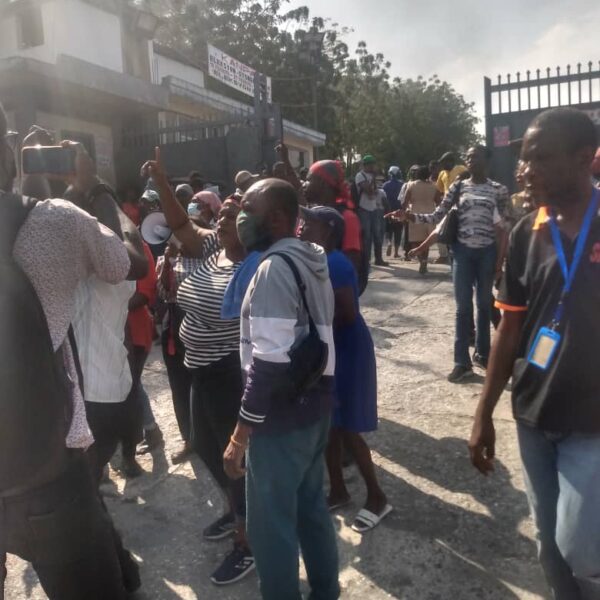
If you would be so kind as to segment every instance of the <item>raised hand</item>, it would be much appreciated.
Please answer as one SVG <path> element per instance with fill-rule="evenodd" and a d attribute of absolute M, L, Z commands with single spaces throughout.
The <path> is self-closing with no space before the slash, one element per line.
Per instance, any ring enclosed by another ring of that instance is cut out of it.
<path fill-rule="evenodd" d="M 155 149 L 155 158 L 144 163 L 141 170 L 141 175 L 146 178 L 151 177 L 158 186 L 168 186 L 168 178 L 161 159 L 161 151 L 158 145 Z"/>
<path fill-rule="evenodd" d="M 67 183 L 73 186 L 80 191 L 85 193 L 90 190 L 96 182 L 96 167 L 94 162 L 83 145 L 79 142 L 68 140 L 63 140 L 60 145 L 64 148 L 69 148 L 75 152 L 75 175 L 70 175 L 62 177 L 54 177 L 62 179 Z"/>
<path fill-rule="evenodd" d="M 278 154 L 283 162 L 289 162 L 289 150 L 285 143 L 282 142 L 276 146 L 275 149 Z"/>

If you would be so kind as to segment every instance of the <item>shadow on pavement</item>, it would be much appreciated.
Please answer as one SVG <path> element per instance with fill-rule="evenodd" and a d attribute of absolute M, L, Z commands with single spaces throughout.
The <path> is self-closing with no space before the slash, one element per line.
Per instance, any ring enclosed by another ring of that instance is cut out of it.
<path fill-rule="evenodd" d="M 547 591 L 540 569 L 506 568 L 510 564 L 521 566 L 536 563 L 536 547 L 534 542 L 519 532 L 519 525 L 529 514 L 525 493 L 513 487 L 507 468 L 496 459 L 496 472 L 487 479 L 476 473 L 470 464 L 465 439 L 455 438 L 436 439 L 420 431 L 383 418 L 380 423 L 380 435 L 374 437 L 373 448 L 386 459 L 407 469 L 410 473 L 452 493 L 470 495 L 490 513 L 485 515 L 480 509 L 472 511 L 443 500 L 443 493 L 422 491 L 384 468 L 377 469 L 380 482 L 395 510 L 376 531 L 363 536 L 358 551 L 359 560 L 353 559 L 351 564 L 379 587 L 395 597 L 405 588 L 410 587 L 420 568 L 437 573 L 439 568 L 440 582 L 416 596 L 414 587 L 410 597 L 443 598 L 439 593 L 444 580 L 456 584 L 462 580 L 469 590 L 468 598 L 519 598 L 502 581 L 546 598 Z M 425 543 L 433 544 L 436 550 L 426 558 L 439 562 L 435 564 L 405 566 L 415 562 L 414 550 L 403 545 L 402 533 L 416 535 Z M 394 551 L 386 558 L 377 545 L 385 535 Z M 355 496 L 364 496 L 361 478 L 351 486 Z M 356 505 L 349 514 L 344 513 L 345 523 L 351 525 Z M 388 560 L 392 560 L 398 566 L 390 570 Z M 345 554 L 357 555 L 355 549 Z"/>

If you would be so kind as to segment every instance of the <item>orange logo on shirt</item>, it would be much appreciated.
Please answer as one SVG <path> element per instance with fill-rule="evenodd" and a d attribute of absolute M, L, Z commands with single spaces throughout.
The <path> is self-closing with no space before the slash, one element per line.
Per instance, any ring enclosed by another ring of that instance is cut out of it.
<path fill-rule="evenodd" d="M 595 243 L 592 248 L 592 251 L 590 257 L 590 261 L 591 263 L 600 264 L 600 241 L 599 243 Z"/>

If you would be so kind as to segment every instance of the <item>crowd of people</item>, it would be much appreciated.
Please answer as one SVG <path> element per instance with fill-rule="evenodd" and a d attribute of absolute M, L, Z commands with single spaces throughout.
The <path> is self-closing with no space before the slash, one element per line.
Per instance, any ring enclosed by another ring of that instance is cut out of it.
<path fill-rule="evenodd" d="M 284 144 L 269 178 L 242 171 L 235 178 L 235 191 L 226 197 L 194 171 L 185 183 L 172 186 L 159 151 L 141 167 L 141 190 L 133 187 L 118 195 L 97 177 L 94 163 L 80 143 L 62 142 L 76 154 L 75 173 L 58 179 L 25 174 L 20 191 L 14 189 L 15 157 L 7 142 L 0 144 L 0 267 L 8 284 L 0 304 L 8 324 L 2 350 L 7 359 L 1 381 L 3 398 L 22 398 L 18 406 L 0 400 L 4 434 L 0 466 L 0 559 L 8 552 L 31 562 L 50 600 L 119 600 L 140 587 L 139 566 L 124 545 L 101 498 L 100 485 L 108 464 L 120 445 L 122 474 L 131 479 L 144 473 L 135 456 L 162 448 L 164 439 L 143 384 L 144 367 L 156 338 L 161 346 L 182 444 L 170 460 L 177 465 L 197 453 L 224 496 L 224 513 L 202 532 L 206 541 L 233 538 L 232 549 L 210 579 L 217 585 L 233 584 L 256 570 L 265 600 L 300 599 L 299 555 L 301 551 L 313 597 L 325 600 L 339 598 L 337 542 L 330 514 L 351 502 L 342 471 L 346 458 L 354 460 L 366 487 L 366 500 L 351 524 L 356 533 L 368 534 L 394 510 L 377 477 L 369 446 L 362 434 L 377 430 L 377 371 L 374 345 L 359 306 L 372 266 L 387 267 L 386 257 L 418 259 L 420 274 L 427 275 L 430 246 L 439 244 L 439 263 L 452 264 L 456 304 L 453 384 L 469 379 L 474 363 L 488 372 L 469 445 L 473 465 L 486 475 L 493 467 L 495 436 L 491 414 L 509 378 L 513 375 L 513 402 L 529 497 L 540 541 L 540 562 L 557 600 L 600 599 L 600 484 L 600 409 L 595 397 L 599 386 L 590 357 L 600 340 L 596 310 L 600 248 L 599 194 L 590 175 L 600 176 L 597 133 L 590 119 L 578 111 L 558 108 L 536 118 L 524 137 L 516 179 L 521 191 L 509 198 L 507 187 L 488 178 L 489 149 L 479 145 L 467 150 L 463 166 L 451 152 L 426 165 L 412 165 L 405 183 L 400 166 L 390 166 L 383 182 L 374 156 L 365 154 L 353 180 L 339 160 L 323 160 L 296 174 Z M 47 144 L 52 134 L 35 127 L 23 145 Z M 0 134 L 6 138 L 6 118 L 0 110 Z M 500 327 L 492 346 L 491 322 Z M 43 410 L 37 409 L 40 397 L 49 398 Z"/>

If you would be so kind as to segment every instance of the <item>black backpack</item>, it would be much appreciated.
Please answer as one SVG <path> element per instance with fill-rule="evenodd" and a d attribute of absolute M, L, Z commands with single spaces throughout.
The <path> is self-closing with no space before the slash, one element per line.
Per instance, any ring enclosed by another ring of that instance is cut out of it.
<path fill-rule="evenodd" d="M 44 312 L 38 297 L 30 281 L 13 258 L 13 247 L 20 229 L 37 201 L 12 194 L 0 194 L 0 317 L 2 324 L 0 345 L 0 497 L 19 494 L 50 482 L 64 471 L 67 463 L 67 452 L 65 441 L 71 419 L 71 405 L 62 351 L 54 352 Z"/>

